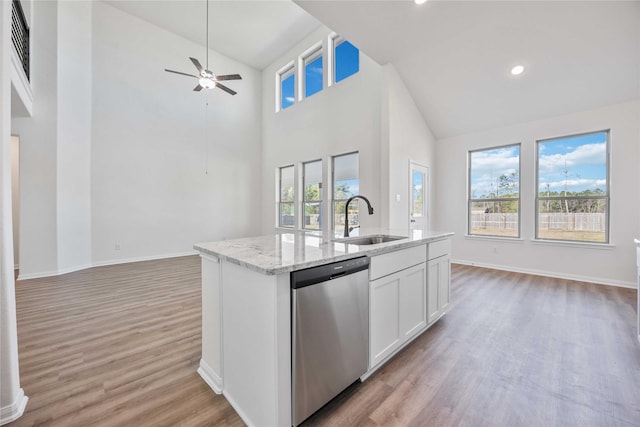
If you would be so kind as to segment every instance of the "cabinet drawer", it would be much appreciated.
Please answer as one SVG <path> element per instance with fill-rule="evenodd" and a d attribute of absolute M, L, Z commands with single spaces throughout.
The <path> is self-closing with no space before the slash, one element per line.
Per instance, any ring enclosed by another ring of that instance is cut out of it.
<path fill-rule="evenodd" d="M 428 243 L 428 258 L 429 260 L 437 258 L 446 255 L 450 254 L 451 248 L 451 242 L 449 238 L 441 240 Z"/>
<path fill-rule="evenodd" d="M 370 280 L 374 280 L 388 275 L 421 263 L 426 262 L 426 254 L 425 245 L 421 245 L 419 246 L 400 250 L 380 255 L 375 256 L 371 258 L 369 273 Z"/>

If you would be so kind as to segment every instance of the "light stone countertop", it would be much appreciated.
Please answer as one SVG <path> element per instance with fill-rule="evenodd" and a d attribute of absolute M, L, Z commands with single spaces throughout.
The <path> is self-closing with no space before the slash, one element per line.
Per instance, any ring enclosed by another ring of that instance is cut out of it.
<path fill-rule="evenodd" d="M 402 239 L 383 243 L 362 246 L 324 238 L 317 233 L 291 230 L 276 230 L 275 234 L 260 236 L 213 242 L 195 244 L 194 248 L 202 254 L 208 255 L 234 263 L 265 275 L 275 275 L 366 255 L 371 256 L 419 245 L 453 236 L 454 232 L 445 232 L 430 230 L 414 230 L 411 235 Z M 361 232 L 361 236 L 380 235 L 407 236 L 407 231 L 401 232 L 394 232 L 390 230 L 371 229 Z"/>

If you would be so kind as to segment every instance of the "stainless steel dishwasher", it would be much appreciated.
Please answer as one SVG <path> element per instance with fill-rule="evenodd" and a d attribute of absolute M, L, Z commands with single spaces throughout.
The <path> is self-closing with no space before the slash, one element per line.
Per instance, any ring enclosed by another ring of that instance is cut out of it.
<path fill-rule="evenodd" d="M 292 423 L 295 427 L 323 406 L 367 371 L 368 362 L 369 304 L 368 279 L 369 257 L 362 257 L 297 271 L 291 273 L 292 329 Z"/>

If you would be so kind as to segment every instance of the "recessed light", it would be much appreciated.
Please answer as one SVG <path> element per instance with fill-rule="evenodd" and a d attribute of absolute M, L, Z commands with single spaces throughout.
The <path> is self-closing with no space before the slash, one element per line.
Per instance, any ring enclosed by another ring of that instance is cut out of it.
<path fill-rule="evenodd" d="M 415 4 L 420 5 L 426 3 L 427 0 L 414 0 Z"/>
<path fill-rule="evenodd" d="M 523 73 L 525 68 L 521 65 L 515 65 L 511 70 L 511 74 L 514 75 L 519 75 Z"/>

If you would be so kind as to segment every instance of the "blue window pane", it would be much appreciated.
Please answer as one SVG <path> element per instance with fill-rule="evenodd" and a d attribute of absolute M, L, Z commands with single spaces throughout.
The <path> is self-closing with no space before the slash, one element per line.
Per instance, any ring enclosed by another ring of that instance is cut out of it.
<path fill-rule="evenodd" d="M 344 41 L 335 48 L 335 81 L 336 83 L 358 72 L 359 70 L 359 50 L 348 41 Z"/>
<path fill-rule="evenodd" d="M 281 85 L 281 109 L 285 109 L 293 105 L 295 99 L 294 95 L 295 83 L 295 75 L 293 74 L 288 77 L 282 80 Z"/>
<path fill-rule="evenodd" d="M 308 97 L 322 90 L 323 84 L 322 73 L 323 75 L 323 65 L 322 56 L 321 56 L 309 63 L 305 67 L 305 97 Z"/>

